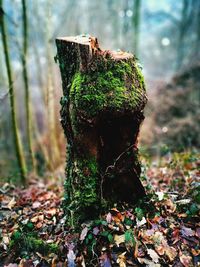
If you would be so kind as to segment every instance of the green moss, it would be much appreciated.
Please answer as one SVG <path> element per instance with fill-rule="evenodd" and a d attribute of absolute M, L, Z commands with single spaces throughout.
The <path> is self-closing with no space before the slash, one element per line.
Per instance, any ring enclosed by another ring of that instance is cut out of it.
<path fill-rule="evenodd" d="M 98 172 L 96 160 L 93 158 L 89 159 L 86 159 L 75 161 L 76 175 L 78 178 L 78 183 L 76 186 L 76 190 L 74 189 L 73 201 L 76 203 L 76 202 L 81 203 L 81 205 L 85 207 L 89 206 L 97 200 L 96 190 L 97 186 L 97 182 Z M 75 182 L 76 184 L 76 178 L 75 180 L 74 178 Z"/>
<path fill-rule="evenodd" d="M 95 207 L 99 208 L 100 196 L 97 196 L 97 191 L 98 193 L 97 187 L 100 186 L 97 181 L 98 181 L 98 167 L 95 158 L 92 157 L 88 159 L 76 160 L 74 161 L 74 165 L 72 166 L 73 170 L 73 175 L 72 179 L 67 179 L 65 185 L 67 195 L 66 199 L 68 199 L 67 203 L 67 209 L 71 217 L 73 211 L 73 216 L 76 221 L 81 221 L 86 219 L 88 214 L 87 213 L 92 211 L 95 215 Z M 74 225 L 74 220 L 73 223 Z"/>
<path fill-rule="evenodd" d="M 126 111 L 133 112 L 139 108 L 144 99 L 145 89 L 143 76 L 134 59 L 130 59 L 125 62 L 123 61 L 117 61 L 117 62 L 110 58 L 106 61 L 105 59 L 96 63 L 95 68 L 96 69 L 85 72 L 79 72 L 75 74 L 70 91 L 70 95 L 71 103 L 73 103 L 72 111 L 73 115 L 72 121 L 80 115 L 87 119 L 91 119 L 106 110 L 115 110 L 115 112 L 122 112 Z"/>
<path fill-rule="evenodd" d="M 15 250 L 17 255 L 22 255 L 27 252 L 38 252 L 42 254 L 42 255 L 46 255 L 50 253 L 57 253 L 58 251 L 58 246 L 55 244 L 49 244 L 42 240 L 43 239 L 38 238 L 37 234 L 34 232 L 28 232 L 21 228 L 13 233 L 11 237 L 11 241 L 10 242 L 9 247 L 11 250 Z"/>

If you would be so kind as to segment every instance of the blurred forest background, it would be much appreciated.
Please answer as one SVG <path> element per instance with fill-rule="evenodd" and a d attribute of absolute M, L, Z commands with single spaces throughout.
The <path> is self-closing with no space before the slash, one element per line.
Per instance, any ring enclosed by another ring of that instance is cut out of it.
<path fill-rule="evenodd" d="M 1 34 L 0 49 L 0 177 L 4 178 L 15 179 L 20 175 L 16 153 L 16 138 L 13 138 L 13 117 L 17 118 L 15 130 L 20 133 L 18 147 L 24 172 L 36 172 L 40 175 L 47 173 L 52 174 L 56 172 L 60 174 L 64 174 L 65 148 L 66 143 L 59 120 L 60 98 L 62 94 L 60 77 L 58 65 L 53 61 L 56 55 L 55 38 L 61 36 L 88 34 L 98 37 L 101 47 L 105 49 L 119 49 L 129 51 L 135 54 L 139 61 L 144 73 L 149 101 L 146 110 L 146 118 L 141 129 L 140 144 L 142 151 L 148 152 L 152 156 L 159 156 L 165 153 L 190 149 L 198 149 L 200 144 L 199 130 L 200 126 L 200 87 L 200 0 L 164 0 L 160 1 L 154 0 L 105 0 L 101 1 L 97 0 L 36 0 L 32 1 L 18 0 L 1 0 L 0 16 L 4 26 L 7 48 Z M 8 83 L 6 60 L 6 53 L 10 56 L 11 84 Z M 16 108 L 14 115 L 11 111 L 10 101 L 13 97 Z"/>

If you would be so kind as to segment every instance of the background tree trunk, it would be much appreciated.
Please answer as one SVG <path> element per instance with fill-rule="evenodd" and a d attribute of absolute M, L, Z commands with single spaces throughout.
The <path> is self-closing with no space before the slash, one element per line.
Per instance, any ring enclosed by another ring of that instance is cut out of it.
<path fill-rule="evenodd" d="M 49 138 L 51 145 L 49 148 L 49 156 L 51 168 L 52 172 L 55 168 L 55 167 L 59 165 L 60 155 L 59 156 L 58 142 L 56 134 L 55 112 L 55 102 L 54 87 L 52 64 L 53 54 L 51 50 L 51 42 L 50 38 L 51 34 L 50 35 L 52 20 L 52 11 L 51 9 L 52 5 L 52 1 L 50 0 L 48 1 L 46 18 L 47 23 L 46 38 L 46 48 L 47 52 L 46 56 L 47 60 L 47 75 L 46 94 L 47 112 L 47 116 L 49 131 Z"/>
<path fill-rule="evenodd" d="M 138 160 L 137 145 L 137 139 L 141 122 L 144 119 L 143 110 L 146 103 L 146 97 L 143 77 L 133 55 L 123 52 L 101 51 L 96 38 L 85 36 L 76 37 L 58 38 L 56 42 L 62 80 L 63 91 L 63 95 L 61 102 L 62 107 L 61 112 L 62 124 L 68 142 L 67 149 L 67 160 L 66 175 L 67 177 L 65 185 L 66 193 L 66 210 L 69 212 L 72 226 L 78 222 L 97 215 L 103 207 L 107 207 L 111 206 L 115 203 L 126 202 L 133 203 L 145 195 L 144 189 L 139 179 L 140 173 L 140 164 Z"/>
<path fill-rule="evenodd" d="M 22 0 L 22 4 L 23 24 L 23 43 L 22 58 L 23 76 L 25 91 L 25 97 L 26 117 L 26 127 L 27 137 L 28 143 L 27 141 L 28 147 L 28 157 L 29 161 L 28 161 L 30 165 L 32 170 L 35 171 L 35 162 L 32 145 L 32 130 L 33 130 L 31 126 L 31 103 L 30 98 L 29 85 L 27 67 L 27 63 L 28 35 L 27 15 L 26 5 L 26 1 L 24 0 Z"/>
<path fill-rule="evenodd" d="M 14 87 L 13 83 L 14 83 L 10 61 L 9 51 L 7 41 L 7 37 L 5 24 L 4 19 L 3 2 L 4 1 L 0 0 L 0 13 L 1 11 L 0 18 L 0 25 L 2 36 L 2 40 L 5 57 L 5 61 L 7 70 L 8 81 L 9 87 L 9 94 L 10 100 L 11 116 L 13 132 L 14 143 L 16 154 L 18 164 L 21 177 L 21 180 L 24 184 L 26 181 L 26 167 L 23 150 L 22 147 L 19 135 L 19 132 L 17 124 L 16 113 L 15 96 L 14 91 Z"/>
<path fill-rule="evenodd" d="M 141 0 L 134 0 L 133 3 L 134 4 L 133 9 L 133 21 L 134 33 L 134 37 L 133 42 L 134 52 L 138 58 L 139 37 L 139 33 L 140 21 L 141 3 Z"/>

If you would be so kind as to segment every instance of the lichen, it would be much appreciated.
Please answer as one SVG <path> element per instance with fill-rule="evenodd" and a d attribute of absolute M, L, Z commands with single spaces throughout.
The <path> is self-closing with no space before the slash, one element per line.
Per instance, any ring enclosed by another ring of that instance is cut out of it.
<path fill-rule="evenodd" d="M 97 116 L 104 111 L 113 110 L 115 112 L 122 113 L 125 111 L 132 112 L 132 113 L 139 109 L 144 102 L 145 88 L 143 76 L 134 58 L 123 61 L 115 61 L 111 58 L 106 60 L 98 60 L 93 70 L 90 66 L 90 70 L 85 72 L 80 71 L 75 74 L 70 91 L 71 110 L 73 115 L 73 119 L 77 120 L 82 118 L 91 119 Z"/>

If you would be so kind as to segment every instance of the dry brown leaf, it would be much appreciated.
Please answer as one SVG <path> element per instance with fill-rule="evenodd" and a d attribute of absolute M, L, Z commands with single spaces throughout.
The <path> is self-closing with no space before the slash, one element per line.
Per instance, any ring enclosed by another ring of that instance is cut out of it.
<path fill-rule="evenodd" d="M 120 222 L 124 221 L 125 215 L 121 213 L 115 208 L 111 209 L 111 214 L 114 221 L 119 223 Z"/>
<path fill-rule="evenodd" d="M 53 217 L 55 214 L 56 216 L 57 210 L 56 208 L 52 208 L 50 209 L 46 211 L 45 210 L 45 215 L 47 215 L 49 217 Z"/>
<path fill-rule="evenodd" d="M 55 256 L 52 260 L 51 267 L 57 267 L 57 256 Z"/>
<path fill-rule="evenodd" d="M 34 226 L 38 229 L 39 229 L 43 226 L 43 222 L 39 221 L 41 222 L 39 222 Z"/>
<path fill-rule="evenodd" d="M 167 245 L 166 247 L 165 245 L 165 253 L 167 257 L 168 257 L 171 262 L 174 260 L 177 255 L 177 252 L 175 248 L 173 247 L 171 247 Z"/>
<path fill-rule="evenodd" d="M 126 255 L 125 257 L 126 252 L 123 252 L 123 253 L 119 255 L 117 259 L 117 263 L 119 264 L 119 267 L 126 267 Z"/>
<path fill-rule="evenodd" d="M 155 244 L 159 246 L 159 245 L 163 244 L 162 243 L 165 239 L 163 233 L 159 232 L 161 231 L 156 231 L 152 237 L 151 238 Z"/>
<path fill-rule="evenodd" d="M 40 215 L 37 215 L 31 218 L 31 222 L 35 223 L 38 222 L 43 222 L 44 220 L 44 215 L 42 214 L 38 214 Z"/>
<path fill-rule="evenodd" d="M 200 255 L 200 249 L 196 250 L 192 248 L 191 251 L 193 255 L 193 256 L 197 256 Z"/>
<path fill-rule="evenodd" d="M 193 265 L 192 261 L 192 257 L 191 256 L 187 256 L 183 254 L 183 255 L 180 256 L 180 260 L 184 267 L 192 267 Z"/>
<path fill-rule="evenodd" d="M 88 228 L 86 226 L 82 231 L 79 239 L 81 240 L 79 241 L 83 241 L 85 238 L 88 232 Z"/>
<path fill-rule="evenodd" d="M 40 207 L 41 206 L 41 202 L 37 201 L 35 201 L 34 203 L 33 201 L 32 208 L 35 209 L 36 209 Z"/>
<path fill-rule="evenodd" d="M 7 236 L 3 236 L 3 243 L 7 245 L 9 244 L 10 240 L 8 236 L 6 235 Z"/>
<path fill-rule="evenodd" d="M 13 207 L 14 207 L 16 203 L 14 196 L 10 201 L 7 206 L 11 211 Z"/>
<path fill-rule="evenodd" d="M 134 258 L 137 258 L 138 256 L 138 242 L 136 242 L 134 252 Z"/>
<path fill-rule="evenodd" d="M 148 254 L 155 263 L 158 263 L 159 261 L 159 257 L 157 253 L 152 249 L 147 249 L 147 252 Z"/>
<path fill-rule="evenodd" d="M 162 245 L 160 246 L 156 246 L 155 249 L 157 253 L 161 256 L 164 255 L 165 251 L 164 247 Z"/>
<path fill-rule="evenodd" d="M 173 203 L 171 199 L 166 199 L 168 200 L 165 200 L 164 204 L 166 208 L 166 212 L 167 211 L 170 213 L 174 213 L 176 209 L 176 205 Z"/>
<path fill-rule="evenodd" d="M 125 242 L 125 235 L 124 234 L 122 235 L 114 235 L 114 240 L 117 246 L 121 245 L 120 244 Z"/>

